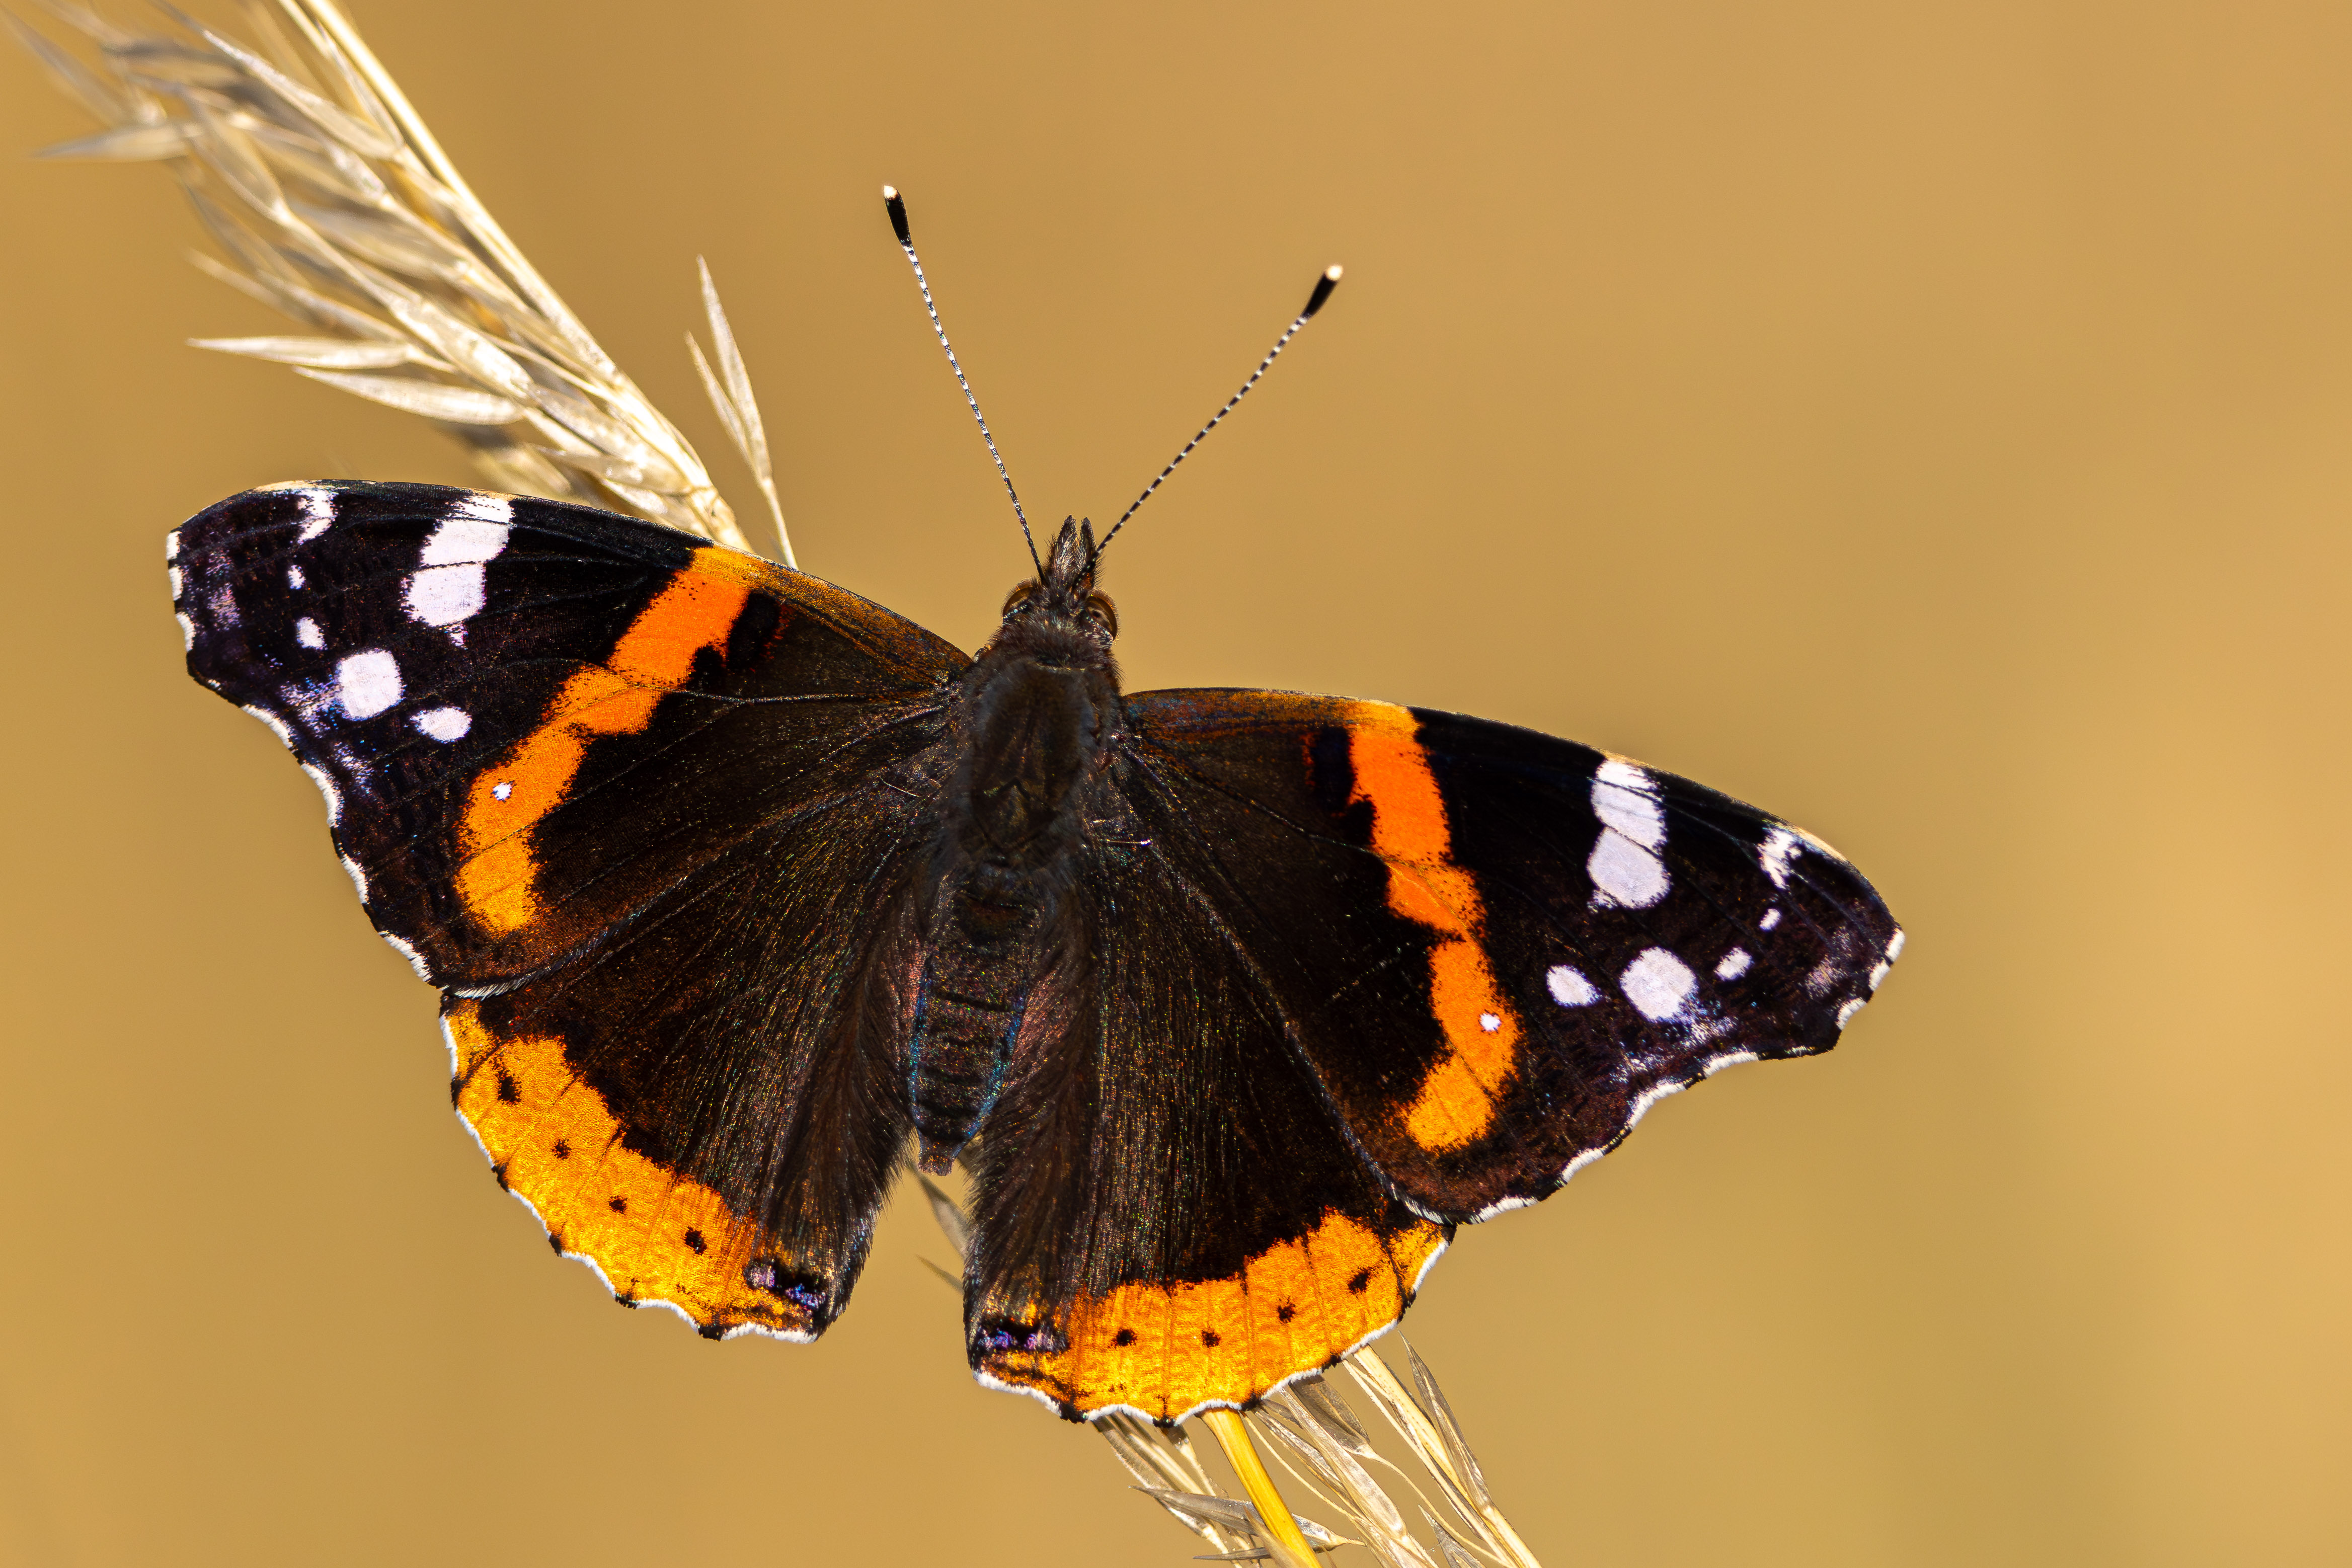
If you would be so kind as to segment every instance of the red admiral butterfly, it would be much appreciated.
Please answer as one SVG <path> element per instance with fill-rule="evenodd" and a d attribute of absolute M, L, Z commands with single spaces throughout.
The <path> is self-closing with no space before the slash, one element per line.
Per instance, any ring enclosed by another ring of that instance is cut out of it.
<path fill-rule="evenodd" d="M 507 1185 L 626 1303 L 671 1306 L 715 1338 L 748 1331 L 811 1341 L 843 1311 L 901 1158 L 971 1173 L 973 1229 L 964 1286 L 969 1360 L 982 1383 L 1038 1394 L 1074 1419 L 1124 1408 L 1160 1421 L 1256 1399 L 1394 1324 L 1457 1226 L 1540 1200 L 1620 1141 L 1652 1102 L 1732 1063 L 1825 1051 L 1883 979 L 1903 936 L 1866 881 L 1822 841 L 1702 786 L 1548 735 L 1438 711 L 1263 690 L 1121 691 L 1091 527 L 1069 521 L 977 658 L 818 578 L 658 526 L 573 505 L 412 484 L 275 486 L 217 503 L 170 537 L 171 579 L 194 677 L 273 727 L 325 792 L 335 842 L 374 924 L 443 994 L 456 1103 Z"/>
<path fill-rule="evenodd" d="M 415 485 L 316 484 L 260 489 L 218 503 L 171 536 L 171 573 L 194 677 L 272 726 L 326 793 L 335 841 L 375 925 L 444 994 L 457 1104 L 507 1184 L 626 1302 L 673 1306 L 715 1338 L 748 1331 L 812 1340 L 843 1310 L 901 1152 L 968 1163 L 976 1199 L 965 1310 L 971 1363 L 984 1383 L 1037 1393 L 1074 1417 L 1125 1407 L 1159 1419 L 1251 1401 L 1391 1325 L 1458 1225 L 1541 1199 L 1620 1140 L 1652 1101 L 1734 1062 L 1826 1050 L 1887 971 L 1902 935 L 1864 879 L 1821 841 L 1699 785 L 1567 742 L 1496 723 L 1381 703 L 1242 689 L 1121 693 L 1089 529 L 1069 522 L 977 658 L 824 581 L 660 527 L 572 505 Z"/>

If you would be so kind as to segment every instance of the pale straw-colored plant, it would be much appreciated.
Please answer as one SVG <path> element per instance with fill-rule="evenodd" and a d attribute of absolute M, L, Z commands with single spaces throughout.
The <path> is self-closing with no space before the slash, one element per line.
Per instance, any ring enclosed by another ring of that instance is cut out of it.
<path fill-rule="evenodd" d="M 194 253 L 200 269 L 306 326 L 313 335 L 191 340 L 199 347 L 287 364 L 311 380 L 433 420 L 461 440 L 489 484 L 510 492 L 591 501 L 742 549 L 752 548 L 691 444 L 617 366 L 478 200 L 400 89 L 332 0 L 243 0 L 255 48 L 163 5 L 178 29 L 135 33 L 68 0 L 42 0 L 47 9 L 96 48 L 95 65 L 8 16 L 7 24 L 61 86 L 105 125 L 98 133 L 47 150 L 46 157 L 165 163 L 227 259 Z M 1359 1544 L 1389 1568 L 1535 1568 L 1536 1560 L 1502 1515 L 1436 1380 L 1408 1344 L 1412 1392 L 1367 1347 L 1339 1363 L 1412 1463 L 1412 1470 L 1385 1458 L 1332 1380 L 1308 1375 L 1247 1412 L 1204 1415 L 1248 1497 L 1224 1494 L 1183 1431 L 1115 1414 L 1093 1424 L 1140 1490 L 1213 1548 L 1204 1558 L 1307 1568 L 1315 1554 Z M 715 409 L 763 496 L 782 562 L 794 564 L 751 382 L 706 266 L 699 277 L 717 369 L 689 333 L 688 346 Z M 1264 1464 L 1255 1436 L 1337 1527 L 1294 1516 Z M 970 1231 L 961 1207 L 933 1182 L 918 1176 L 961 1263 Z M 1391 1489 L 1401 1487 L 1422 1527 L 1419 1534 Z"/>
<path fill-rule="evenodd" d="M 246 0 L 257 50 L 168 6 L 178 30 L 133 33 L 68 0 L 44 0 L 54 15 L 97 47 L 95 67 L 9 16 L 10 27 L 65 89 L 106 124 L 100 132 L 47 150 L 47 157 L 166 163 L 227 260 L 197 254 L 196 266 L 321 335 L 194 340 L 197 346 L 288 364 L 306 377 L 438 422 L 466 444 L 488 483 L 504 491 L 591 501 L 744 549 L 751 547 L 693 447 L 615 363 L 478 200 L 400 89 L 331 0 Z M 700 279 L 719 369 L 688 339 L 713 405 L 764 495 L 782 561 L 793 563 L 750 381 L 706 267 Z"/>

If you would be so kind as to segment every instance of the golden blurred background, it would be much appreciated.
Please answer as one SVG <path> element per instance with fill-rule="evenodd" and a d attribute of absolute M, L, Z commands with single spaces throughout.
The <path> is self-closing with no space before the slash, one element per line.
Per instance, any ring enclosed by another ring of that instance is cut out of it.
<path fill-rule="evenodd" d="M 877 187 L 900 185 L 955 342 L 1034 511 L 1112 517 L 1252 365 L 1328 261 L 1348 281 L 1247 405 L 1139 517 L 1113 567 L 1129 685 L 1260 684 L 1381 697 L 1526 723 L 1631 753 L 1790 815 L 1855 857 L 1912 933 L 1892 983 L 1830 1058 L 1741 1071 L 1661 1108 L 1629 1144 L 1541 1207 L 1464 1234 L 1410 1318 L 1516 1525 L 1552 1566 L 2340 1563 L 2352 1560 L 2352 1274 L 2346 587 L 2352 542 L 2352 9 L 2312 0 L 1425 5 L 709 5 L 362 0 L 356 19 L 506 228 L 706 457 L 747 520 L 757 498 L 692 379 L 696 254 L 710 258 L 760 391 L 803 563 L 972 647 L 1024 559 L 1007 508 L 885 223 Z M 0 1091 L 0 1560 L 34 1563 L 1177 1563 L 1197 1550 L 1085 1434 L 969 1379 L 938 1233 L 901 1195 L 846 1318 L 816 1347 L 701 1342 L 666 1313 L 625 1314 L 496 1187 L 448 1105 L 433 995 L 370 931 L 326 843 L 317 795 L 267 731 L 186 680 L 163 578 L 163 531 L 227 492 L 289 477 L 469 479 L 460 453 L 420 422 L 181 340 L 293 330 L 180 262 L 198 230 L 157 169 L 36 163 L 21 154 L 93 129 L 20 55 L 0 47 L 0 469 L 6 477 L 5 1057 Z"/>

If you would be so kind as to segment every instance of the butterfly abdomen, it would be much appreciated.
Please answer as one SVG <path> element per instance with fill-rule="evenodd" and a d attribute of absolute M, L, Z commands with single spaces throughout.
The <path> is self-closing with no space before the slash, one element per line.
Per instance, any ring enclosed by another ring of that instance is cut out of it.
<path fill-rule="evenodd" d="M 968 678 L 960 725 L 958 760 L 932 858 L 933 872 L 923 918 L 927 949 L 908 1049 L 908 1088 L 925 1168 L 942 1172 L 988 1110 L 1001 1083 L 1033 988 L 1059 949 L 1057 907 L 1070 857 L 1082 837 L 1089 784 L 1096 779 L 1118 694 L 1106 662 L 1067 663 L 1011 647 L 985 655 Z"/>

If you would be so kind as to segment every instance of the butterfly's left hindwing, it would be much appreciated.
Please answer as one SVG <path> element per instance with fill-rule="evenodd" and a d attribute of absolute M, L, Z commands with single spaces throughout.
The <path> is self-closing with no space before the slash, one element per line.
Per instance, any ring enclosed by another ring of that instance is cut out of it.
<path fill-rule="evenodd" d="M 822 1331 L 845 1301 L 907 1124 L 889 1095 L 898 1042 L 885 908 L 925 836 L 917 802 L 942 731 L 942 689 L 970 660 L 918 627 L 822 582 L 668 530 L 576 506 L 412 485 L 300 485 L 232 497 L 183 526 L 168 552 L 194 677 L 269 723 L 326 793 L 335 841 L 377 927 L 445 991 L 457 1104 L 509 1188 L 533 1204 L 558 1247 L 593 1261 L 624 1300 L 673 1305 L 714 1334 L 751 1328 L 798 1338 Z"/>

